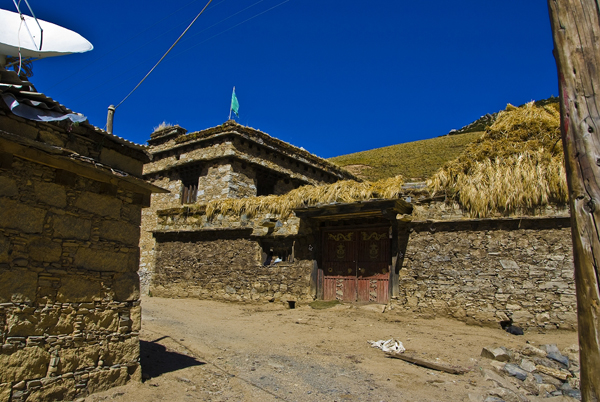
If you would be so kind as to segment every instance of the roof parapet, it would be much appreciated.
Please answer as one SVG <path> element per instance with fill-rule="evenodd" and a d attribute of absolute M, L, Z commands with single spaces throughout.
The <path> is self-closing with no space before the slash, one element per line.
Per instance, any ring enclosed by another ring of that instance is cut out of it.
<path fill-rule="evenodd" d="M 153 146 L 162 144 L 170 140 L 186 134 L 188 130 L 178 125 L 173 126 L 169 126 L 162 128 L 158 129 L 151 134 L 150 138 L 151 139 L 147 141 L 149 145 Z"/>

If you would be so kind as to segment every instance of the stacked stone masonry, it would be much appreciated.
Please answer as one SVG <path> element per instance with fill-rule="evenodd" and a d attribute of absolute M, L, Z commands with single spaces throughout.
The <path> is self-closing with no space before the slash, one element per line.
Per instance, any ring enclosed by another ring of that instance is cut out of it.
<path fill-rule="evenodd" d="M 132 185 L 121 186 L 119 176 L 100 182 L 77 174 L 77 169 L 64 170 L 4 152 L 4 147 L 10 147 L 10 141 L 0 143 L 0 368 L 0 402 L 70 400 L 141 378 L 138 337 L 141 321 L 138 274 L 141 209 L 149 197 L 149 190 L 140 188 L 138 193 L 131 191 Z M 0 129 L 5 133 L 3 141 L 16 133 L 19 141 L 32 140 L 30 156 L 50 143 L 59 148 L 67 146 L 116 169 L 128 172 L 122 175 L 140 176 L 145 154 L 137 148 L 118 145 L 107 138 L 99 145 L 100 132 L 63 123 L 54 124 L 30 122 L 0 110 Z"/>
<path fill-rule="evenodd" d="M 426 201 L 418 203 L 414 217 L 398 215 L 398 278 L 396 294 L 390 302 L 393 306 L 427 315 L 451 316 L 470 323 L 497 326 L 503 321 L 526 327 L 576 329 L 576 309 L 570 225 L 564 209 L 548 208 L 537 216 L 501 217 L 490 219 L 470 219 L 457 205 Z M 154 215 L 157 254 L 155 276 L 149 286 L 152 292 L 165 296 L 211 298 L 227 300 L 312 300 L 317 296 L 311 278 L 314 264 L 320 264 L 315 253 L 308 250 L 318 247 L 320 227 L 301 220 L 294 215 L 285 219 L 269 214 L 254 216 L 215 216 L 209 220 L 203 211 L 179 207 Z M 271 267 L 260 266 L 269 245 L 279 244 L 290 250 L 293 241 L 295 258 L 292 264 L 286 261 Z M 238 234 L 216 241 L 193 239 L 189 236 L 194 233 L 216 233 L 220 230 Z"/>
<path fill-rule="evenodd" d="M 230 301 L 301 301 L 313 300 L 309 293 L 310 275 L 312 267 L 311 261 L 301 260 L 295 263 L 283 262 L 274 265 L 264 266 L 261 260 L 263 251 L 258 241 L 247 239 L 218 240 L 197 242 L 181 241 L 166 241 L 159 244 L 157 255 L 157 263 L 161 268 L 153 278 L 152 294 L 165 297 L 192 297 Z"/>
<path fill-rule="evenodd" d="M 472 323 L 495 325 L 504 321 L 527 327 L 576 329 L 576 306 L 571 237 L 568 218 L 556 218 L 545 219 L 501 220 L 449 222 L 432 222 L 414 223 L 403 227 L 405 235 L 401 237 L 405 251 L 399 278 L 399 297 L 396 303 L 412 310 L 430 314 L 447 315 Z"/>

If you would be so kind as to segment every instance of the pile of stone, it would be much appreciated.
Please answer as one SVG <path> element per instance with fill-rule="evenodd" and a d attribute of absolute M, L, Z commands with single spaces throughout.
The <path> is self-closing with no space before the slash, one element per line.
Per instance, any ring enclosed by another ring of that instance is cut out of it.
<path fill-rule="evenodd" d="M 488 402 L 511 401 L 532 401 L 540 398 L 563 397 L 559 400 L 581 400 L 581 394 L 579 388 L 579 351 L 577 345 L 572 345 L 560 351 L 555 344 L 543 345 L 539 347 L 527 344 L 519 350 L 513 350 L 503 347 L 484 347 L 480 356 L 491 359 L 492 369 L 481 369 L 485 379 L 494 383 L 494 388 L 488 390 L 488 397 L 483 401 Z"/>

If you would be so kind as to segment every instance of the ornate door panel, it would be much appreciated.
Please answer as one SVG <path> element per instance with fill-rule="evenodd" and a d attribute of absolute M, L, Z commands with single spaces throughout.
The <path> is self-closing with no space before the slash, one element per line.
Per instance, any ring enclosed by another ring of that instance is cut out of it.
<path fill-rule="evenodd" d="M 357 232 L 357 240 L 358 250 L 357 261 L 358 293 L 358 301 L 362 301 L 382 303 L 387 303 L 389 294 L 389 268 L 391 256 L 389 234 L 389 229 L 384 227 L 379 228 L 367 229 L 362 229 Z"/>
<path fill-rule="evenodd" d="M 356 255 L 355 242 L 356 232 L 347 230 L 333 230 L 324 232 L 323 242 L 324 300 L 330 300 L 355 301 L 356 289 Z"/>
<path fill-rule="evenodd" d="M 323 272 L 323 300 L 333 300 L 387 303 L 388 299 L 389 279 L 390 250 L 389 229 L 385 227 L 354 230 L 347 229 L 331 230 L 324 230 L 323 235 L 323 256 L 322 260 Z"/>

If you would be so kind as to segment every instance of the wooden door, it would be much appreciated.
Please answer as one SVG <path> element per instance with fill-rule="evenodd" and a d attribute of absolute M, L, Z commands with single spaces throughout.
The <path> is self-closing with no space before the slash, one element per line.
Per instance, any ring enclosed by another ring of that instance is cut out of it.
<path fill-rule="evenodd" d="M 356 235 L 355 231 L 346 229 L 342 230 L 328 230 L 323 233 L 323 261 L 324 273 L 323 290 L 324 300 L 356 301 L 356 288 L 357 284 L 356 277 L 356 246 L 355 248 Z"/>
<path fill-rule="evenodd" d="M 390 251 L 389 229 L 385 227 L 364 229 L 328 229 L 323 232 L 323 256 L 322 260 L 323 272 L 323 278 L 322 282 L 324 300 L 338 300 L 350 302 L 357 301 L 366 302 L 387 303 L 389 288 L 389 265 L 391 260 Z"/>
<path fill-rule="evenodd" d="M 391 257 L 389 233 L 389 229 L 385 227 L 357 230 L 357 242 L 358 246 L 357 265 L 358 291 L 357 297 L 358 301 L 382 303 L 387 303 L 389 296 L 389 268 L 391 261 Z"/>

